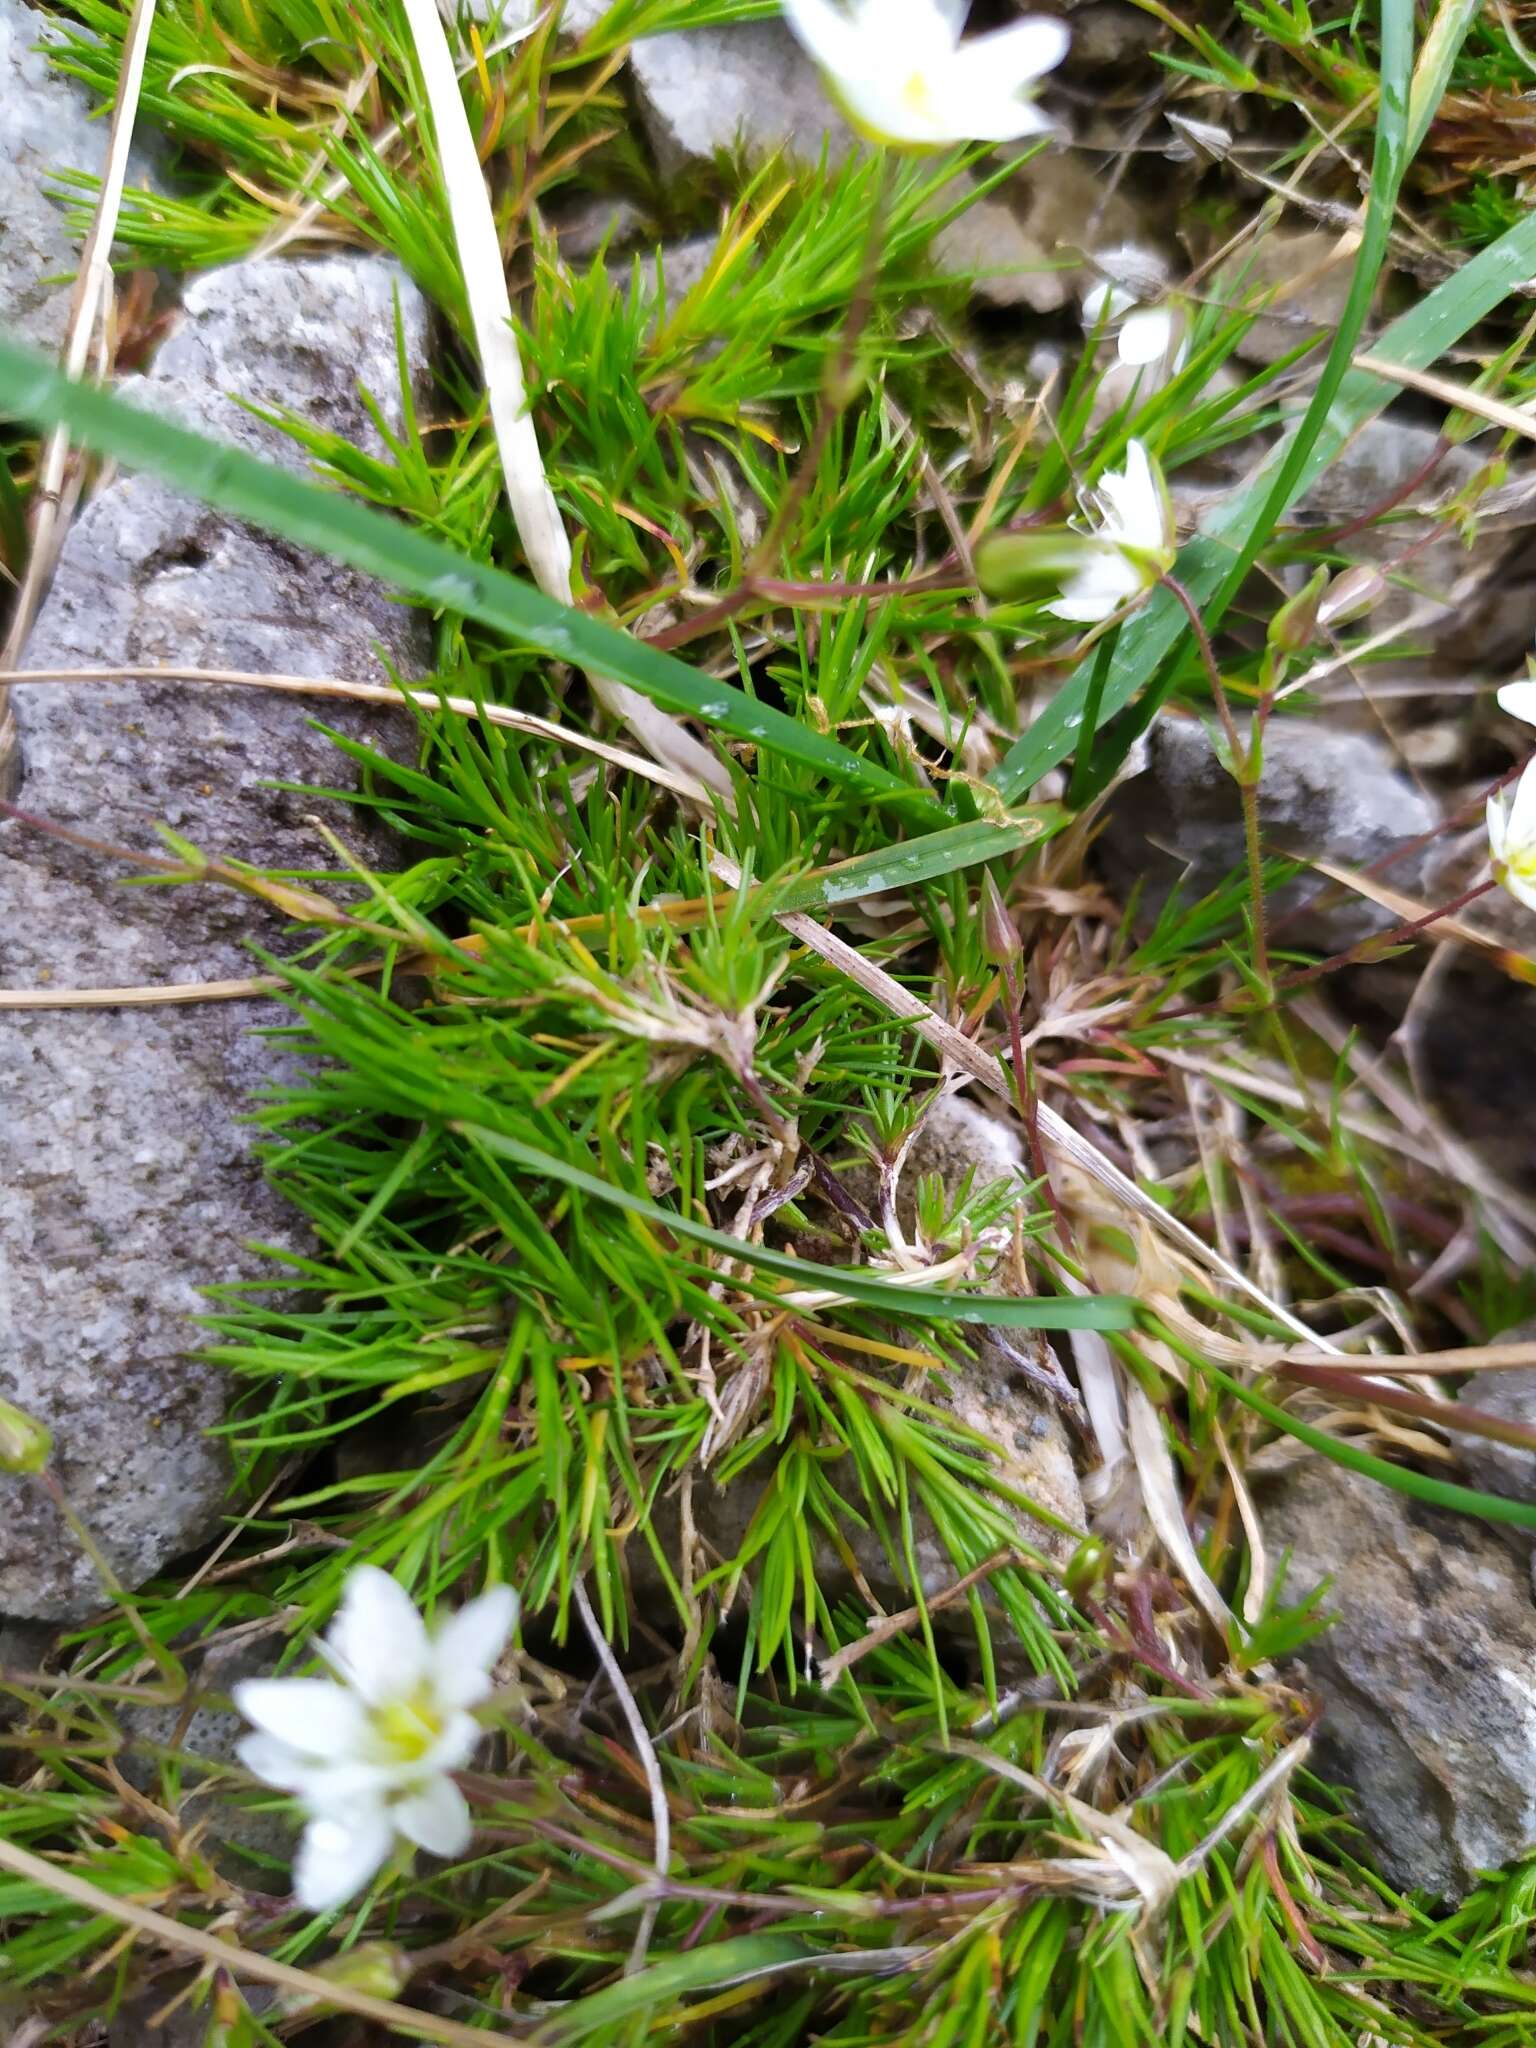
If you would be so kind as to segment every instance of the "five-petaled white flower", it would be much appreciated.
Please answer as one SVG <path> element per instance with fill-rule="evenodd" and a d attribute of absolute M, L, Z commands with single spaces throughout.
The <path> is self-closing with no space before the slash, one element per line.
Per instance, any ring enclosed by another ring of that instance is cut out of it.
<path fill-rule="evenodd" d="M 1139 439 L 1127 442 L 1125 470 L 1105 473 L 1084 499 L 1092 533 L 1064 587 L 1062 597 L 1045 608 L 1060 618 L 1079 623 L 1101 623 L 1154 584 L 1174 565 L 1175 545 L 1172 509 L 1162 474 Z"/>
<path fill-rule="evenodd" d="M 1521 904 L 1536 911 L 1536 761 L 1527 766 L 1513 789 L 1496 792 L 1487 803 L 1487 824 L 1493 868 L 1497 879 Z M 1497 692 L 1497 701 L 1507 713 L 1536 726 L 1536 680 L 1508 684 Z"/>
<path fill-rule="evenodd" d="M 1050 125 L 1025 95 L 1066 53 L 1070 36 L 1061 22 L 1040 16 L 961 42 L 969 0 L 783 0 L 785 19 L 827 77 L 836 96 L 855 125 L 874 139 L 920 148 L 937 148 L 968 140 L 1005 141 L 1048 131 Z"/>
<path fill-rule="evenodd" d="M 411 1599 L 392 1577 L 372 1566 L 359 1566 L 348 1577 L 339 1614 L 319 1649 L 337 1677 L 246 1680 L 234 1689 L 235 1704 L 257 1730 L 238 1745 L 240 1759 L 256 1778 L 299 1797 L 308 1820 L 294 1872 L 296 1896 L 314 1912 L 336 1908 L 367 1882 L 389 1856 L 397 1836 L 440 1856 L 460 1855 L 471 1839 L 467 1801 L 448 1773 L 468 1762 L 482 1732 L 469 1710 L 492 1692 L 491 1671 L 514 1626 L 519 1602 L 509 1587 L 497 1587 L 476 1598 L 430 1635 Z"/>

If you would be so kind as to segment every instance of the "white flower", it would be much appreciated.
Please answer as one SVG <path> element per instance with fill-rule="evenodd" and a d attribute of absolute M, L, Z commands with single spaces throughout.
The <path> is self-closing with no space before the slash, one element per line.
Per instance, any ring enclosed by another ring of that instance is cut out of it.
<path fill-rule="evenodd" d="M 1155 366 L 1155 376 L 1165 379 L 1177 374 L 1188 357 L 1183 309 L 1162 301 L 1170 281 L 1167 263 L 1156 251 L 1132 242 L 1096 252 L 1091 262 L 1099 275 L 1081 291 L 1081 316 L 1085 330 L 1092 335 L 1103 329 L 1114 335 L 1120 362 L 1136 370 Z"/>
<path fill-rule="evenodd" d="M 1187 357 L 1182 318 L 1175 308 L 1166 305 L 1142 306 L 1134 294 L 1110 281 L 1097 281 L 1082 296 L 1082 318 L 1085 330 L 1094 334 L 1102 326 L 1115 335 L 1117 352 L 1122 363 L 1134 368 L 1167 363 L 1169 374 L 1176 374 Z"/>
<path fill-rule="evenodd" d="M 318 1913 L 340 1905 L 370 1879 L 387 1858 L 397 1836 L 440 1856 L 457 1856 L 468 1844 L 472 1827 L 465 1798 L 448 1774 L 468 1761 L 482 1732 L 469 1711 L 492 1691 L 491 1671 L 516 1621 L 518 1600 L 509 1587 L 496 1587 L 471 1602 L 430 1635 L 408 1595 L 387 1573 L 362 1565 L 349 1574 L 339 1614 L 319 1649 L 338 1677 L 249 1680 L 234 1688 L 235 1704 L 257 1730 L 237 1747 L 240 1759 L 256 1778 L 299 1797 L 308 1819 L 295 1870 L 295 1891 L 303 1906 Z"/>
<path fill-rule="evenodd" d="M 935 148 L 967 140 L 1003 141 L 1047 131 L 1050 125 L 1024 94 L 1065 57 L 1069 33 L 1059 20 L 1034 18 L 961 42 L 968 0 L 838 0 L 784 0 L 784 14 L 792 30 L 824 73 L 853 122 L 879 140 Z"/>
<path fill-rule="evenodd" d="M 1494 876 L 1512 896 L 1528 908 L 1536 911 L 1536 764 L 1528 766 L 1512 790 L 1498 791 L 1488 799 L 1487 825 Z"/>
<path fill-rule="evenodd" d="M 1512 790 L 1497 791 L 1487 802 L 1487 824 L 1493 868 L 1497 879 L 1521 904 L 1536 911 L 1536 762 L 1527 767 Z M 1507 714 L 1536 725 L 1536 680 L 1509 684 L 1498 690 L 1497 701 Z"/>
<path fill-rule="evenodd" d="M 1175 547 L 1172 510 L 1160 471 L 1139 439 L 1127 443 L 1125 470 L 1103 474 L 1086 501 L 1094 531 L 1081 560 L 1065 585 L 1061 599 L 1045 608 L 1060 618 L 1081 623 L 1100 623 L 1154 584 L 1174 565 Z"/>

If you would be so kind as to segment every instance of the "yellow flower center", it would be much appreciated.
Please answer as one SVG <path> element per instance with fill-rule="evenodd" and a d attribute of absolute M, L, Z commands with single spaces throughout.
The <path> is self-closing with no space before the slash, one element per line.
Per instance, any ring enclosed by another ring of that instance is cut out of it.
<path fill-rule="evenodd" d="M 921 71 L 915 71 L 907 78 L 899 96 L 902 104 L 908 112 L 920 117 L 927 117 L 931 111 L 931 94 L 927 77 Z"/>
<path fill-rule="evenodd" d="M 410 1696 L 393 1701 L 374 1709 L 370 1717 L 371 1729 L 388 1762 L 407 1764 L 419 1762 L 431 1752 L 444 1733 L 445 1719 L 428 1686 L 422 1685 Z"/>

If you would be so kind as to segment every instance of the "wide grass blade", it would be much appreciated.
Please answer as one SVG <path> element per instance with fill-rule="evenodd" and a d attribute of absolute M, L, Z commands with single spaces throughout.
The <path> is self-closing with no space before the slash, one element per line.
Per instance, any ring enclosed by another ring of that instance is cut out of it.
<path fill-rule="evenodd" d="M 1013 1328 L 1124 1330 L 1135 1321 L 1136 1306 L 1128 1297 L 1104 1295 L 1075 1298 L 960 1295 L 940 1290 L 902 1286 L 844 1268 L 825 1266 L 734 1237 L 592 1175 L 564 1160 L 483 1126 L 458 1122 L 452 1127 L 486 1152 L 508 1160 L 532 1175 L 548 1177 L 674 1235 L 688 1238 L 734 1261 L 799 1283 L 803 1288 L 832 1290 L 849 1302 L 907 1320 L 945 1321 Z"/>
<path fill-rule="evenodd" d="M 820 776 L 850 795 L 895 803 L 915 816 L 942 817 L 938 801 L 881 765 L 606 623 L 558 603 L 518 579 L 466 556 L 349 497 L 149 413 L 108 392 L 72 381 L 32 351 L 0 340 L 0 415 L 66 429 L 77 443 L 137 470 L 150 472 L 205 503 L 354 566 L 425 601 L 471 618 L 550 658 L 627 683 L 664 708 Z"/>
<path fill-rule="evenodd" d="M 760 1933 L 712 1939 L 697 1947 L 657 1961 L 644 1970 L 572 2002 L 529 2037 L 540 2048 L 560 2048 L 626 2022 L 663 2001 L 670 2004 L 689 1993 L 715 1989 L 780 1970 L 806 1966 L 817 1959 L 817 1951 L 800 1938 L 788 1934 Z"/>
<path fill-rule="evenodd" d="M 832 868 L 770 889 L 775 913 L 827 908 L 872 895 L 914 886 L 1042 843 L 1069 822 L 1069 815 L 1062 806 L 1041 804 L 1004 823 L 975 822 L 951 827 L 843 861 Z"/>

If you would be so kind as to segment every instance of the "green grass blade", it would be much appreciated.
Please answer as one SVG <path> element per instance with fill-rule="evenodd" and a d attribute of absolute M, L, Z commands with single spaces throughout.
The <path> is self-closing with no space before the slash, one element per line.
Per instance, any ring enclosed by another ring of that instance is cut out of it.
<path fill-rule="evenodd" d="M 559 1158 L 481 1125 L 457 1122 L 452 1126 L 480 1148 L 541 1177 L 548 1177 L 677 1236 L 686 1237 L 734 1260 L 810 1287 L 832 1289 L 852 1302 L 903 1320 L 951 1321 L 998 1327 L 1116 1330 L 1128 1329 L 1135 1319 L 1135 1304 L 1127 1297 L 1004 1297 L 959 1295 L 939 1290 L 909 1288 L 870 1278 L 866 1273 L 822 1265 L 741 1240 L 599 1178 Z"/>
<path fill-rule="evenodd" d="M 1198 1368 L 1227 1393 L 1286 1434 L 1302 1442 L 1336 1464 L 1369 1476 L 1388 1488 L 1455 1513 L 1461 1513 L 1536 1530 L 1536 1505 L 1485 1493 L 1394 1464 L 1312 1426 L 1203 1360 Z"/>
<path fill-rule="evenodd" d="M 1244 510 L 1256 498 L 1251 514 L 1244 519 L 1235 555 L 1205 612 L 1207 628 L 1215 627 L 1263 547 L 1297 495 L 1309 461 L 1320 440 L 1366 324 L 1388 249 L 1397 199 L 1408 164 L 1409 95 L 1412 87 L 1413 19 L 1411 0 L 1383 0 L 1379 100 L 1369 202 L 1346 302 L 1305 413 L 1286 442 L 1278 464 L 1260 494 L 1257 486 L 1244 497 Z"/>
<path fill-rule="evenodd" d="M 809 1963 L 818 1952 L 801 1939 L 787 1934 L 762 1933 L 706 1942 L 692 1950 L 680 1952 L 573 2002 L 529 2038 L 535 2043 L 560 2047 L 621 2023 L 663 2001 L 671 2002 L 687 1994 L 722 1987 L 746 1978 Z"/>
<path fill-rule="evenodd" d="M 942 830 L 849 859 L 828 872 L 804 877 L 773 889 L 771 898 L 775 912 L 804 911 L 830 907 L 873 894 L 913 886 L 1041 843 L 1069 821 L 1069 814 L 1061 806 L 1043 805 L 1004 824 L 975 822 Z"/>
<path fill-rule="evenodd" d="M 1410 159 L 1417 155 L 1441 106 L 1442 98 L 1450 81 L 1452 69 L 1475 19 L 1483 9 L 1484 0 L 1441 0 L 1425 37 L 1413 78 L 1409 109 L 1408 152 Z"/>
<path fill-rule="evenodd" d="M 786 715 L 603 622 L 546 597 L 521 580 L 474 560 L 346 496 L 146 412 L 111 393 L 72 381 L 31 350 L 0 340 L 0 415 L 67 430 L 78 444 L 160 478 L 201 501 L 340 560 L 431 603 L 469 617 L 549 657 L 627 683 L 667 710 L 817 773 L 850 794 L 893 802 L 917 815 L 937 816 L 938 801 L 889 771 Z"/>

